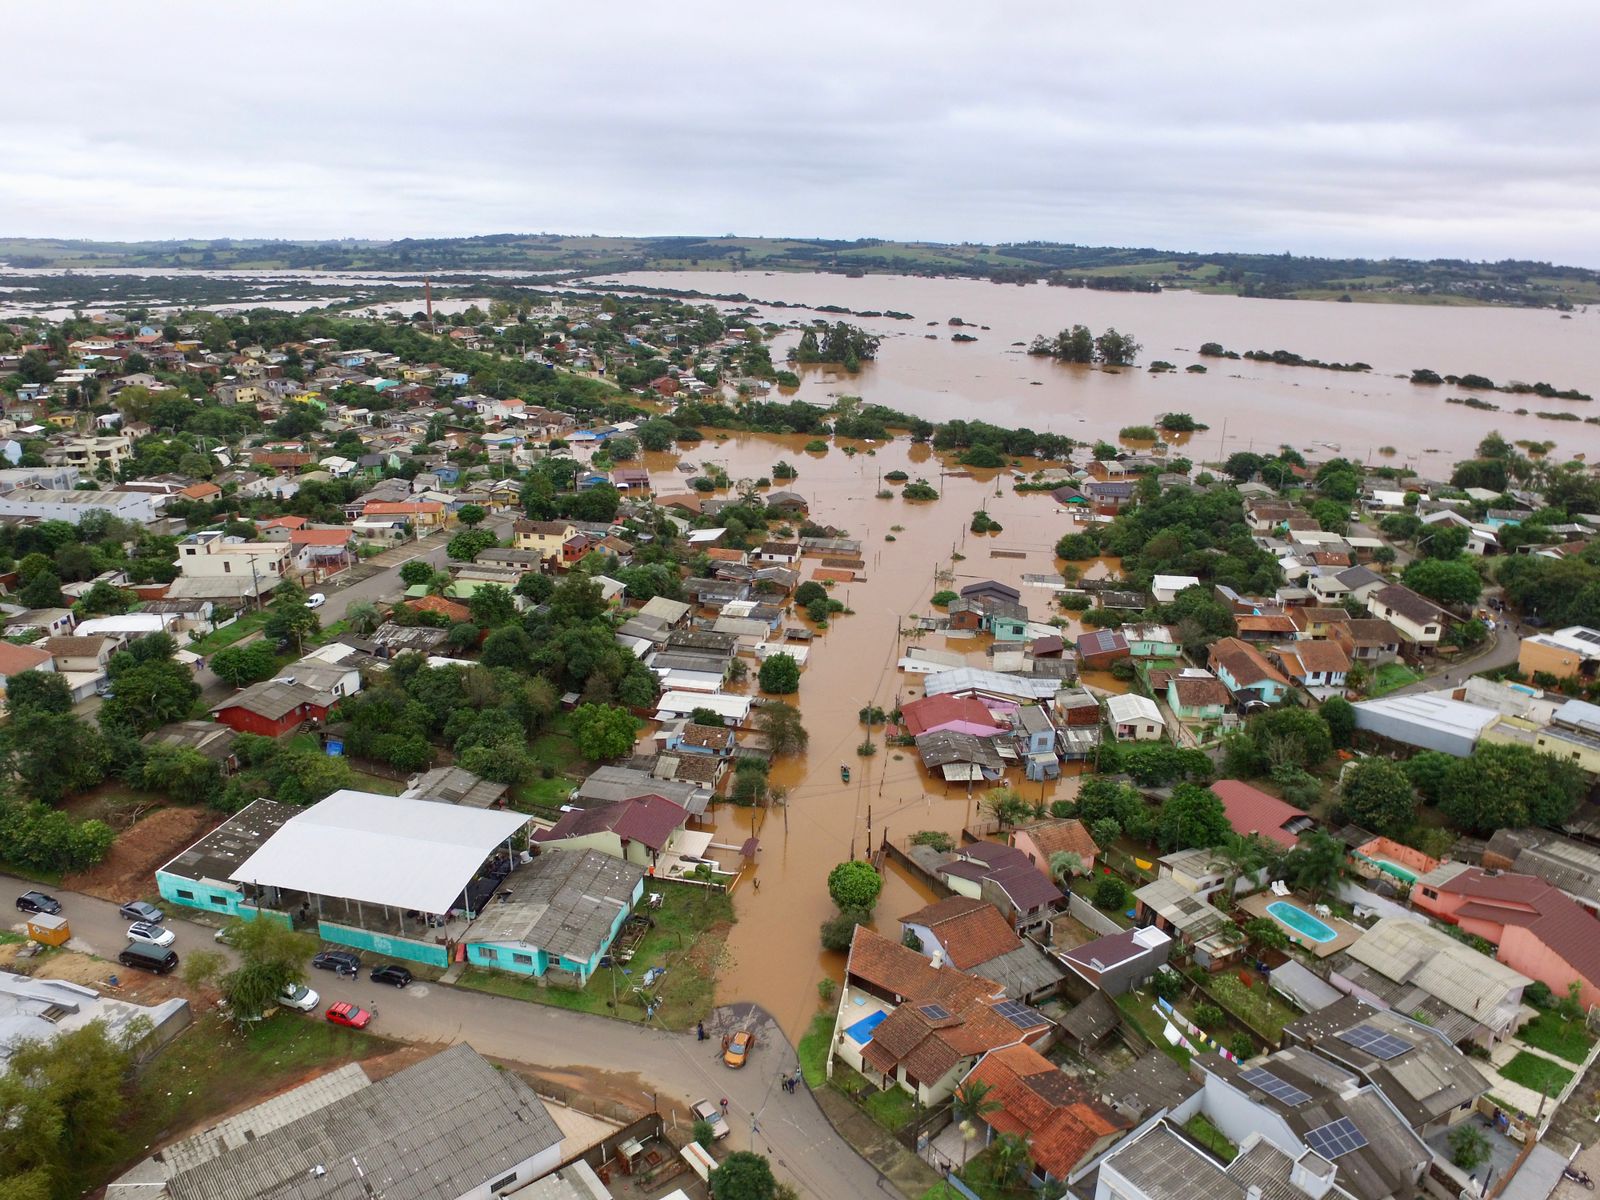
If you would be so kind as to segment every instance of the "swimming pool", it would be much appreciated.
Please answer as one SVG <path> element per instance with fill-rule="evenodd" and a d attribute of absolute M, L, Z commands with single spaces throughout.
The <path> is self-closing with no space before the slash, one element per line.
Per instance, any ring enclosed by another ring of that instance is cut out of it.
<path fill-rule="evenodd" d="M 1376 859 L 1375 862 L 1381 870 L 1405 882 L 1414 884 L 1419 877 L 1414 871 L 1390 860 L 1384 859 Z"/>
<path fill-rule="evenodd" d="M 855 1042 L 862 1045 L 871 1040 L 874 1029 L 888 1016 L 885 1011 L 881 1010 L 859 1020 L 848 1027 L 845 1032 Z"/>
<path fill-rule="evenodd" d="M 1280 900 L 1269 904 L 1266 910 L 1270 915 L 1295 932 L 1316 942 L 1323 943 L 1336 939 L 1339 935 L 1335 930 L 1311 914 L 1285 901 Z"/>

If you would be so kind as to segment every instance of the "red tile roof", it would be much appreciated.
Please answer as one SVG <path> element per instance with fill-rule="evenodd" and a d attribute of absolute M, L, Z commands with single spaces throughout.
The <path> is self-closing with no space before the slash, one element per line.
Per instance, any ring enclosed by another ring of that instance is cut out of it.
<path fill-rule="evenodd" d="M 1212 644 L 1209 653 L 1209 665 L 1215 670 L 1225 670 L 1238 688 L 1248 688 L 1268 680 L 1288 687 L 1289 680 L 1251 645 L 1237 638 L 1223 638 Z"/>
<path fill-rule="evenodd" d="M 297 529 L 290 532 L 290 544 L 297 545 L 341 546 L 348 542 L 352 536 L 353 531 L 346 528 L 334 529 Z"/>
<path fill-rule="evenodd" d="M 920 925 L 929 929 L 944 947 L 949 963 L 962 970 L 975 968 L 1001 955 L 1018 949 L 1022 943 L 998 909 L 988 902 L 973 898 L 954 896 L 925 907 L 902 918 L 902 923 Z"/>
<path fill-rule="evenodd" d="M 1436 886 L 1439 893 L 1471 897 L 1472 901 L 1456 910 L 1456 917 L 1524 927 L 1593 986 L 1600 987 L 1600 922 L 1561 890 L 1536 876 L 1504 873 L 1491 875 L 1478 868 L 1471 868 Z"/>
<path fill-rule="evenodd" d="M 901 706 L 902 724 L 908 733 L 917 736 L 957 721 L 987 726 L 999 733 L 1004 727 L 981 701 L 973 697 L 958 697 L 940 695 L 907 702 Z"/>
<path fill-rule="evenodd" d="M 1065 1179 L 1102 1139 L 1130 1127 L 1130 1123 L 1096 1099 L 1075 1078 L 1066 1074 L 1028 1045 L 1013 1045 L 989 1052 L 966 1078 L 990 1085 L 989 1097 L 1001 1106 L 981 1118 L 998 1133 L 1011 1133 L 1027 1140 L 1033 1161 L 1056 1179 Z"/>
<path fill-rule="evenodd" d="M 1211 785 L 1211 790 L 1222 800 L 1229 823 L 1235 832 L 1243 836 L 1255 833 L 1286 848 L 1294 848 L 1299 836 L 1283 828 L 1293 821 L 1310 818 L 1308 813 L 1239 780 L 1222 780 Z"/>
<path fill-rule="evenodd" d="M 1078 854 L 1086 864 L 1091 861 L 1099 854 L 1099 848 L 1083 823 L 1075 818 L 1057 818 L 1020 826 L 1013 832 L 1013 845 L 1016 834 L 1027 833 L 1039 849 L 1048 856 L 1061 852 Z"/>
<path fill-rule="evenodd" d="M 417 610 L 438 613 L 457 623 L 470 621 L 470 611 L 466 606 L 435 595 L 430 595 L 408 602 L 409 606 Z"/>
<path fill-rule="evenodd" d="M 368 501 L 363 508 L 363 515 L 395 515 L 428 514 L 443 512 L 442 502 L 422 501 L 390 502 L 377 501 Z"/>
<path fill-rule="evenodd" d="M 550 829 L 536 837 L 541 843 L 585 836 L 604 831 L 614 832 L 620 839 L 636 841 L 657 852 L 665 848 L 673 833 L 684 825 L 689 814 L 683 807 L 657 794 L 652 793 L 590 809 L 568 812 Z"/>

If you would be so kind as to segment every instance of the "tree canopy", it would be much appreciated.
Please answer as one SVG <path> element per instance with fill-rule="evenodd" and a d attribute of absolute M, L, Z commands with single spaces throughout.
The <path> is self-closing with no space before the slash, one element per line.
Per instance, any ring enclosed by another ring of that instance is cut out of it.
<path fill-rule="evenodd" d="M 836 906 L 842 910 L 857 909 L 871 911 L 882 888 L 882 879 L 869 863 L 857 859 L 837 864 L 830 872 L 827 879 L 829 893 Z"/>

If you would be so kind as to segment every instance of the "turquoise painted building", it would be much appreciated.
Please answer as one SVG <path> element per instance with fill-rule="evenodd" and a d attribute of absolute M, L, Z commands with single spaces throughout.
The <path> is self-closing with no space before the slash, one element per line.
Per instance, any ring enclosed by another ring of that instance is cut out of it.
<path fill-rule="evenodd" d="M 581 987 L 592 977 L 629 915 L 643 896 L 645 872 L 641 867 L 593 849 L 545 850 L 517 872 L 512 900 L 492 905 L 474 922 L 464 937 L 467 961 L 475 965 L 540 978 L 548 975 Z"/>

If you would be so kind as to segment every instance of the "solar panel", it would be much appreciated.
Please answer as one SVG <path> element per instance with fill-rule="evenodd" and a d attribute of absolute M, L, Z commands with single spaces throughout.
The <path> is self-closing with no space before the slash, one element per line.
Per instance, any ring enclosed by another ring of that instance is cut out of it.
<path fill-rule="evenodd" d="M 1401 1038 L 1384 1032 L 1370 1025 L 1364 1024 L 1336 1034 L 1339 1039 L 1384 1061 L 1403 1055 L 1412 1048 L 1411 1044 Z"/>
<path fill-rule="evenodd" d="M 994 1012 L 1021 1028 L 1027 1028 L 1042 1023 L 1042 1018 L 1029 1007 L 1016 1001 L 1008 1000 L 994 1006 Z"/>
<path fill-rule="evenodd" d="M 926 1017 L 935 1021 L 947 1019 L 951 1014 L 942 1006 L 936 1003 L 930 1003 L 925 1005 L 919 1006 L 918 1011 Z"/>
<path fill-rule="evenodd" d="M 1310 1095 L 1267 1070 L 1259 1068 L 1249 1068 L 1241 1072 L 1241 1078 L 1256 1088 L 1288 1105 L 1296 1107 L 1309 1101 Z"/>
<path fill-rule="evenodd" d="M 1307 1146 L 1331 1161 L 1352 1151 L 1368 1145 L 1367 1140 L 1350 1119 L 1344 1117 L 1312 1130 L 1305 1135 Z"/>

